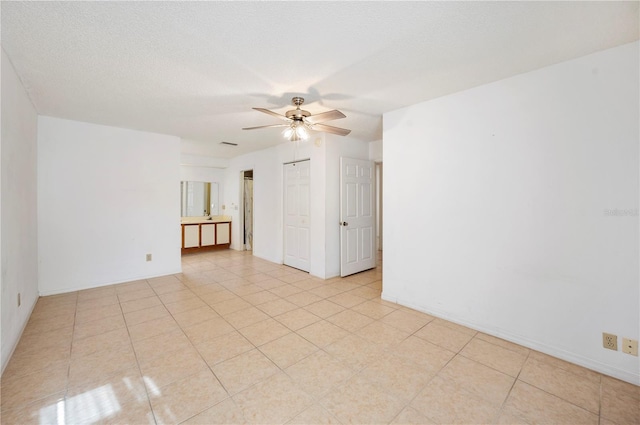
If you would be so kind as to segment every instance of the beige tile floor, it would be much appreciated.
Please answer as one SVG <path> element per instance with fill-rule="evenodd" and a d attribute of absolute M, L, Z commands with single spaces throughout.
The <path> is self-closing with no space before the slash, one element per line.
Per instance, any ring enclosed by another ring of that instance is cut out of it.
<path fill-rule="evenodd" d="M 223 423 L 308 424 L 334 423 L 497 424 L 640 424 L 640 388 L 499 339 L 381 300 L 381 262 L 376 269 L 342 279 L 320 280 L 299 271 L 234 251 L 224 251 L 183 256 L 183 273 L 40 299 L 1 381 L 1 424 L 178 423 L 201 424 Z"/>

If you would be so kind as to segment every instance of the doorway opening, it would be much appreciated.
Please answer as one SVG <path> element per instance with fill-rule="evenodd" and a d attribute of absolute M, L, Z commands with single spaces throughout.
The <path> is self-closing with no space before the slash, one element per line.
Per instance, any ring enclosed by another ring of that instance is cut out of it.
<path fill-rule="evenodd" d="M 242 238 L 242 250 L 251 251 L 253 250 L 254 242 L 253 236 L 254 222 L 253 205 L 254 191 L 254 175 L 253 170 L 246 170 L 241 172 L 241 180 L 240 184 L 241 190 L 241 195 L 240 222 Z"/>

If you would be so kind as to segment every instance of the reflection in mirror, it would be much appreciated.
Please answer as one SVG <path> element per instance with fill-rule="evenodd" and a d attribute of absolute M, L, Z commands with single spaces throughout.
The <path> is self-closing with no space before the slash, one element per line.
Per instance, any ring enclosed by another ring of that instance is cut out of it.
<path fill-rule="evenodd" d="M 210 190 L 210 214 L 211 216 L 215 216 L 220 215 L 218 201 L 219 203 L 219 190 L 218 183 L 211 183 Z"/>
<path fill-rule="evenodd" d="M 218 203 L 218 183 L 187 181 L 181 181 L 181 217 L 199 217 L 219 214 Z"/>

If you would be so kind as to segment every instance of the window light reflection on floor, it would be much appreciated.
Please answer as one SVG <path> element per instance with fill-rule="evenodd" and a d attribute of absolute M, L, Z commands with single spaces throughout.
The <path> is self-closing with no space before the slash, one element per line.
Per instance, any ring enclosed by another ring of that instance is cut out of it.
<path fill-rule="evenodd" d="M 144 375 L 143 379 L 146 386 L 148 390 L 148 393 L 150 397 L 154 396 L 158 396 L 162 395 L 160 390 L 152 379 Z"/>
<path fill-rule="evenodd" d="M 74 423 L 82 423 L 87 424 L 99 421 L 114 415 L 120 411 L 121 407 L 110 383 L 108 384 L 77 395 L 44 408 L 40 410 L 40 424 L 51 424 L 52 418 L 56 418 L 58 424 L 67 424 L 67 414 L 69 414 Z"/>

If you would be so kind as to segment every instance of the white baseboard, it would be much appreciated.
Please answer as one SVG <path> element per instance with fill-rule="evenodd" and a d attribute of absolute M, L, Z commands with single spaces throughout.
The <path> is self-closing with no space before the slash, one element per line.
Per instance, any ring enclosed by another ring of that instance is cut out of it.
<path fill-rule="evenodd" d="M 636 373 L 616 368 L 606 364 L 568 352 L 564 350 L 506 331 L 485 326 L 481 324 L 469 322 L 445 311 L 428 307 L 416 305 L 409 301 L 386 294 L 383 292 L 381 298 L 386 301 L 394 303 L 470 328 L 523 346 L 592 370 L 624 381 L 636 385 L 640 385 L 640 370 Z"/>
<path fill-rule="evenodd" d="M 56 295 L 78 291 L 89 289 L 91 289 L 118 284 L 130 282 L 138 280 L 150 279 L 152 278 L 172 275 L 182 273 L 182 268 L 180 267 L 179 269 L 172 271 L 165 271 L 157 274 L 141 276 L 136 276 L 121 280 L 97 283 L 91 285 L 86 287 L 73 287 L 61 288 L 53 290 L 47 291 L 39 291 L 39 296 L 45 296 Z"/>

